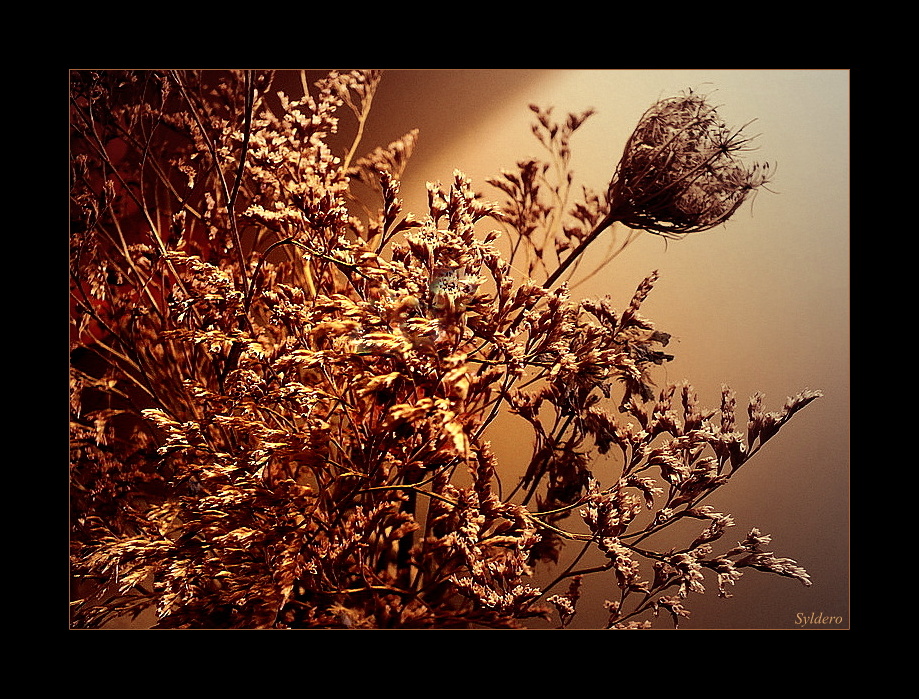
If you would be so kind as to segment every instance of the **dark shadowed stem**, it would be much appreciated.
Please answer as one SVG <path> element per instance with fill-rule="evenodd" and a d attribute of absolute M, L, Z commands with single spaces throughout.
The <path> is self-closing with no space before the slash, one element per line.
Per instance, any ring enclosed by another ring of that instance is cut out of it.
<path fill-rule="evenodd" d="M 245 70 L 245 104 L 244 127 L 244 135 L 239 162 L 232 190 L 229 197 L 228 208 L 228 212 L 232 212 L 236 201 L 245 170 L 246 159 L 252 128 L 252 112 L 254 104 L 254 95 L 255 89 L 252 82 L 252 70 Z"/>
<path fill-rule="evenodd" d="M 559 266 L 548 278 L 543 285 L 543 288 L 547 289 L 551 288 L 568 269 L 574 261 L 578 259 L 586 249 L 602 232 L 608 228 L 618 219 L 618 215 L 615 211 L 611 211 L 597 226 Z"/>
<path fill-rule="evenodd" d="M 600 234 L 614 223 L 619 220 L 619 214 L 617 210 L 613 209 L 606 216 L 596 227 L 560 265 L 547 279 L 543 285 L 543 289 L 549 290 L 569 268 L 583 253 L 590 244 L 595 241 Z M 524 311 L 522 310 L 511 323 L 508 329 L 509 333 L 514 331 L 522 321 L 525 315 Z"/>
<path fill-rule="evenodd" d="M 558 430 L 556 434 L 548 438 L 548 442 L 551 446 L 552 450 L 549 455 L 542 459 L 543 463 L 538 468 L 533 477 L 533 480 L 521 504 L 526 507 L 535 494 L 544 477 L 547 475 L 549 464 L 556 449 L 560 445 L 563 436 L 574 419 L 574 415 L 570 414 Z M 521 487 L 523 487 L 524 479 L 515 488 L 508 497 L 508 499 L 512 498 Z M 574 436 L 568 438 L 569 444 Z M 531 461 L 531 465 L 528 469 L 533 467 Z"/>
<path fill-rule="evenodd" d="M 612 567 L 612 563 L 605 564 L 595 569 L 591 569 L 577 572 L 572 572 L 584 556 L 590 549 L 596 537 L 593 537 L 584 543 L 581 550 L 575 557 L 566 569 L 561 573 L 550 583 L 542 587 L 541 593 L 534 601 L 542 598 L 557 585 L 564 580 L 575 575 L 591 572 L 600 572 L 608 569 Z"/>

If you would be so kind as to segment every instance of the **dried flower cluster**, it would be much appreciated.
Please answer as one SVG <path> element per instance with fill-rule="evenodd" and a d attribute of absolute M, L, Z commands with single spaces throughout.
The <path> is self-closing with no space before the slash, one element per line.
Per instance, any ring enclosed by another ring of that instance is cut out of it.
<path fill-rule="evenodd" d="M 153 609 L 157 628 L 436 628 L 513 627 L 539 616 L 566 626 L 575 618 L 583 575 L 608 573 L 618 594 L 607 602 L 610 629 L 646 627 L 662 610 L 677 623 L 710 574 L 722 595 L 749 568 L 810 582 L 797 563 L 766 551 L 769 538 L 756 531 L 717 550 L 733 519 L 702 503 L 735 474 L 790 417 L 820 394 L 806 391 L 771 413 L 756 395 L 749 405 L 746 431 L 738 428 L 733 394 L 726 389 L 719 410 L 703 410 L 688 383 L 656 390 L 651 372 L 672 357 L 663 351 L 669 337 L 639 313 L 657 278 L 651 273 L 621 312 L 610 298 L 579 300 L 549 283 L 560 252 L 583 244 L 614 210 L 623 222 L 668 233 L 698 229 L 729 217 L 743 196 L 724 189 L 746 180 L 731 165 L 737 141 L 727 135 L 719 145 L 702 140 L 697 126 L 712 117 L 695 101 L 663 103 L 642 120 L 606 200 L 587 191 L 573 204 L 567 140 L 589 113 L 557 126 L 539 109 L 536 132 L 555 158 L 553 165 L 530 161 L 492 181 L 508 196 L 502 205 L 482 201 L 464 174 L 428 186 L 428 211 L 418 217 L 403 211 L 399 178 L 419 133 L 359 156 L 363 129 L 381 74 L 377 71 L 332 72 L 295 99 L 271 89 L 272 73 L 251 71 L 81 71 L 72 73 L 71 290 L 72 626 L 87 629 Z M 519 480 L 498 462 L 489 437 L 496 415 L 516 414 L 533 448 Z M 696 535 L 680 547 L 657 551 L 649 539 L 678 520 L 697 522 Z M 359 125 L 347 153 L 336 154 L 329 145 L 342 106 L 353 110 Z M 534 584 L 537 566 L 558 563 L 571 545 L 581 550 L 550 585 Z M 510 261 L 517 253 L 529 259 L 531 276 L 545 272 L 546 282 L 512 278 Z M 600 551 L 607 563 L 584 571 L 577 564 L 588 550 Z M 502 234 L 513 242 L 509 256 L 497 247 Z M 375 197 L 358 196 L 357 183 L 375 188 Z"/>

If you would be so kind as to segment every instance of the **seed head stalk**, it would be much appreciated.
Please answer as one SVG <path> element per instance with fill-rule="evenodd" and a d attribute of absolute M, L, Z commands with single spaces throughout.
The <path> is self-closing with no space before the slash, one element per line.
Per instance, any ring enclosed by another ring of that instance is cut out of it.
<path fill-rule="evenodd" d="M 618 220 L 615 212 L 610 212 L 595 228 L 560 264 L 544 283 L 543 287 L 549 290 L 568 269 L 574 261 L 578 259 L 590 244 L 594 242 L 601 233 L 611 226 Z"/>
<path fill-rule="evenodd" d="M 659 101 L 644 114 L 629 139 L 607 193 L 609 212 L 547 279 L 543 286 L 550 289 L 600 234 L 616 222 L 668 238 L 681 238 L 689 233 L 705 231 L 727 221 L 749 196 L 768 181 L 769 165 L 756 163 L 748 167 L 737 154 L 746 150 L 750 139 L 742 135 L 743 127 L 733 131 L 723 122 L 704 96 L 690 92 L 686 95 Z"/>

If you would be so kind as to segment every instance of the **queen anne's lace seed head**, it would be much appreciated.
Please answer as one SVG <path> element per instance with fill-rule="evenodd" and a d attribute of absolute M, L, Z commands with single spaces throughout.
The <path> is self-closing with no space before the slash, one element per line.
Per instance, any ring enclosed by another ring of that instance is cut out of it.
<path fill-rule="evenodd" d="M 630 137 L 609 191 L 609 204 L 615 219 L 630 227 L 645 230 L 668 237 L 680 237 L 688 233 L 707 230 L 726 221 L 752 192 L 766 184 L 769 170 L 768 164 L 745 165 L 739 156 L 749 142 L 740 129 L 731 131 L 704 96 L 690 92 L 686 95 L 659 101 L 646 112 Z"/>

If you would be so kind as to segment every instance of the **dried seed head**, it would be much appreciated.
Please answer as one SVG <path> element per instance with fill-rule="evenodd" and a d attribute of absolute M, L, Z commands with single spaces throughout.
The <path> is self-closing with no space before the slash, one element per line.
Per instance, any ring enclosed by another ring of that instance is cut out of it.
<path fill-rule="evenodd" d="M 687 233 L 707 230 L 727 220 L 751 193 L 767 182 L 768 164 L 745 165 L 738 155 L 751 141 L 738 130 L 730 130 L 703 96 L 690 92 L 686 95 L 659 101 L 646 112 L 630 137 L 609 191 L 610 206 L 616 220 L 630 227 L 644 230 L 668 237 L 681 237 Z"/>

